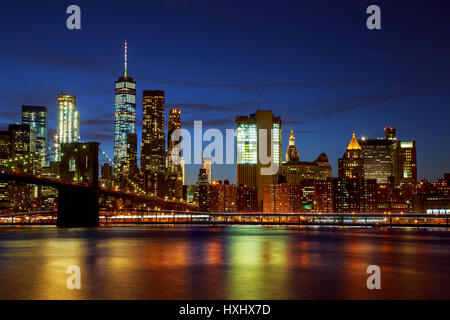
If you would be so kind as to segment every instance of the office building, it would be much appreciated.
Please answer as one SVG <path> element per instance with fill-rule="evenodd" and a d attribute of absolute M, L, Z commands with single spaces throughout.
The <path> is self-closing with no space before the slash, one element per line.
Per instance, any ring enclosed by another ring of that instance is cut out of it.
<path fill-rule="evenodd" d="M 49 162 L 48 130 L 48 125 L 47 108 L 43 106 L 32 106 L 22 105 L 22 124 L 29 125 L 30 129 L 34 131 L 35 139 L 35 146 L 36 152 L 40 157 L 42 167 L 48 166 Z"/>
<path fill-rule="evenodd" d="M 342 158 L 338 159 L 338 178 L 364 178 L 364 170 L 363 154 L 360 146 L 355 136 L 355 133 L 353 133 L 352 138 Z"/>
<path fill-rule="evenodd" d="M 300 156 L 295 144 L 295 138 L 291 129 L 291 134 L 289 140 L 289 145 L 286 152 L 286 161 L 282 163 L 281 170 L 281 174 L 286 177 L 286 182 L 290 184 L 299 184 L 303 181 L 310 180 L 325 180 L 332 177 L 332 169 L 328 162 L 328 156 L 324 153 L 320 154 L 314 162 L 300 161 Z"/>
<path fill-rule="evenodd" d="M 165 173 L 166 165 L 165 139 L 164 126 L 165 105 L 164 102 L 164 91 L 160 90 L 143 90 L 143 115 L 142 132 L 141 155 L 141 171 L 152 173 Z"/>
<path fill-rule="evenodd" d="M 198 210 L 201 212 L 208 212 L 210 209 L 210 185 L 208 182 L 208 177 L 206 171 L 206 169 L 201 168 L 199 171 L 197 184 L 198 200 Z"/>
<path fill-rule="evenodd" d="M 237 184 L 249 187 L 256 187 L 257 191 L 258 207 L 260 211 L 262 209 L 263 195 L 263 184 L 276 184 L 282 157 L 281 152 L 282 140 L 281 142 L 282 122 L 280 117 L 275 117 L 271 111 L 258 110 L 249 116 L 240 116 L 236 118 L 236 134 L 237 180 Z M 271 157 L 272 163 L 265 164 L 260 157 L 260 151 L 266 149 L 266 155 Z M 266 133 L 266 141 L 260 141 L 259 134 L 263 133 L 264 129 Z M 273 170 L 269 168 L 272 165 Z"/>
<path fill-rule="evenodd" d="M 11 145 L 11 156 L 14 157 L 24 155 L 28 155 L 36 152 L 36 144 L 35 131 L 27 124 L 9 124 L 9 130 Z"/>
<path fill-rule="evenodd" d="M 125 62 L 124 75 L 118 78 L 118 79 L 115 83 L 115 96 L 114 119 L 114 163 L 117 168 L 120 168 L 127 159 L 128 141 L 128 136 L 131 135 L 136 134 L 136 83 L 127 73 L 127 43 L 125 40 Z"/>
<path fill-rule="evenodd" d="M 68 143 L 79 142 L 80 138 L 79 113 L 76 109 L 76 97 L 68 94 L 61 93 L 58 97 L 58 115 L 57 132 L 54 138 L 54 154 L 53 158 L 55 162 L 61 161 L 61 144 Z"/>
<path fill-rule="evenodd" d="M 202 168 L 206 170 L 206 172 L 208 179 L 208 183 L 211 184 L 212 182 L 212 159 L 210 158 L 202 158 Z"/>
<path fill-rule="evenodd" d="M 409 184 L 417 184 L 417 167 L 416 146 L 416 142 L 412 141 L 406 142 L 396 141 L 392 146 L 392 163 L 394 182 L 396 185 Z"/>
<path fill-rule="evenodd" d="M 377 193 L 377 184 L 375 179 L 371 179 L 369 180 L 361 178 L 333 178 L 333 197 L 334 211 L 342 213 L 364 212 L 368 213 L 377 211 L 376 205 Z"/>

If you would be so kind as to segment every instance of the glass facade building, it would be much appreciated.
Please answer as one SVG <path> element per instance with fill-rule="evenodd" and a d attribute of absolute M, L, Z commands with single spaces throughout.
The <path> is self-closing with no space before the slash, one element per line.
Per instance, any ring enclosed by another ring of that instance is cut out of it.
<path fill-rule="evenodd" d="M 49 164 L 48 132 L 48 125 L 47 108 L 43 106 L 28 106 L 22 105 L 22 124 L 29 125 L 30 129 L 34 131 L 35 139 L 36 152 L 40 157 L 42 167 L 47 167 Z"/>
<path fill-rule="evenodd" d="M 238 121 L 236 130 L 237 148 L 237 164 L 257 164 L 257 142 L 258 132 L 256 123 L 239 123 Z"/>
<path fill-rule="evenodd" d="M 282 157 L 281 153 L 282 147 L 281 135 L 282 129 L 281 117 L 275 117 L 271 110 L 258 110 L 249 116 L 240 116 L 236 118 L 236 150 L 237 186 L 242 185 L 248 187 L 255 187 L 257 191 L 258 210 L 262 210 L 263 200 L 263 184 L 275 184 L 278 180 L 278 171 L 280 168 Z M 270 164 L 262 164 L 259 153 L 260 148 L 265 148 L 268 154 L 272 156 L 272 166 L 278 169 L 272 174 L 263 174 L 263 169 L 269 168 Z M 259 136 L 260 130 L 266 130 L 267 141 L 260 141 Z"/>
<path fill-rule="evenodd" d="M 120 77 L 115 83 L 115 101 L 114 124 L 114 163 L 118 168 L 127 160 L 127 149 L 128 145 L 127 140 L 129 134 L 136 134 L 136 84 L 131 77 Z"/>
<path fill-rule="evenodd" d="M 61 144 L 66 143 L 79 142 L 80 139 L 79 113 L 76 109 L 76 97 L 68 94 L 61 93 L 58 98 L 58 117 L 57 132 L 54 138 L 54 153 L 53 157 L 54 161 L 61 161 Z"/>

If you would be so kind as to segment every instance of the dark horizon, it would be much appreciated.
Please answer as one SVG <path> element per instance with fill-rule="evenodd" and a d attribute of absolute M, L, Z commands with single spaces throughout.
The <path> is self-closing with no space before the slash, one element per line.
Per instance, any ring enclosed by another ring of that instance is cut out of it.
<path fill-rule="evenodd" d="M 82 13 L 82 29 L 69 31 L 65 26 L 67 2 L 53 4 L 47 1 L 27 2 L 27 11 L 22 10 L 24 4 L 6 3 L 0 14 L 0 28 L 4 29 L 0 52 L 5 80 L 0 107 L 0 130 L 10 123 L 21 122 L 21 105 L 45 105 L 49 112 L 49 139 L 56 131 L 57 95 L 62 91 L 76 95 L 81 118 L 81 140 L 98 140 L 108 154 L 112 157 L 114 101 L 114 83 L 123 73 L 123 42 L 128 39 L 128 74 L 137 82 L 137 131 L 140 138 L 142 114 L 142 89 L 163 89 L 166 97 L 166 124 L 169 107 L 181 108 L 183 127 L 191 128 L 194 120 L 204 120 L 204 128 L 235 128 L 235 116 L 251 114 L 258 109 L 270 109 L 283 120 L 283 157 L 286 150 L 289 133 L 293 128 L 301 161 L 312 161 L 322 152 L 326 153 L 333 168 L 333 176 L 337 176 L 337 159 L 342 156 L 354 130 L 358 137 L 382 138 L 384 126 L 396 127 L 399 140 L 417 142 L 418 179 L 436 180 L 449 171 L 450 149 L 445 147 L 450 139 L 448 126 L 450 95 L 450 55 L 448 15 L 450 5 L 443 1 L 433 1 L 433 5 L 422 3 L 376 1 L 382 11 L 382 30 L 369 31 L 365 26 L 367 1 L 346 1 L 323 3 L 288 1 L 273 3 L 214 2 L 181 0 L 146 3 L 129 1 L 125 7 L 122 2 L 78 2 Z M 214 166 L 214 179 L 236 181 L 235 165 Z M 187 184 L 196 182 L 198 166 L 187 167 Z"/>

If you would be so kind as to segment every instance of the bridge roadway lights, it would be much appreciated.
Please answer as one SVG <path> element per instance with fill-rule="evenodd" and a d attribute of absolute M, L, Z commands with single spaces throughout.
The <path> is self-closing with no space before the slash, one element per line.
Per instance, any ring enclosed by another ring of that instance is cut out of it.
<path fill-rule="evenodd" d="M 74 186 L 69 186 L 58 189 L 58 198 L 57 225 L 59 227 L 94 227 L 99 226 L 99 217 L 98 190 L 94 188 Z"/>

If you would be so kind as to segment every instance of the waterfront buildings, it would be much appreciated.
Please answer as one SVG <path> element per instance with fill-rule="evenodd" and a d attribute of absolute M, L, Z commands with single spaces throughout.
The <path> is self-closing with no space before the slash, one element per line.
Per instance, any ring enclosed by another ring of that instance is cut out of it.
<path fill-rule="evenodd" d="M 61 93 L 58 97 L 58 115 L 57 132 L 54 138 L 54 156 L 53 158 L 55 162 L 61 161 L 61 144 L 68 143 L 79 142 L 80 138 L 80 132 L 79 113 L 76 109 L 76 97 L 68 94 Z"/>
<path fill-rule="evenodd" d="M 281 138 L 282 122 L 280 117 L 275 117 L 270 110 L 258 110 L 249 116 L 240 116 L 236 118 L 236 131 L 237 185 L 243 185 L 249 187 L 256 187 L 257 191 L 258 207 L 261 211 L 263 204 L 263 184 L 274 184 L 277 182 L 279 169 L 282 158 L 281 151 L 282 143 Z M 266 152 L 266 156 L 271 156 L 271 163 L 266 163 L 261 159 L 260 155 L 265 148 Z M 275 170 L 268 168 L 272 165 Z"/>
<path fill-rule="evenodd" d="M 281 213 L 291 212 L 290 197 L 290 190 L 291 186 L 287 183 L 282 183 L 278 184 L 263 184 L 263 212 L 268 213 L 276 212 Z"/>
<path fill-rule="evenodd" d="M 333 178 L 333 194 L 334 212 L 340 212 L 344 213 L 355 212 L 376 212 L 377 186 L 376 180 L 372 179 L 354 178 Z"/>
<path fill-rule="evenodd" d="M 32 106 L 22 105 L 22 124 L 29 125 L 30 130 L 34 131 L 35 141 L 35 145 L 36 153 L 39 154 L 42 167 L 48 166 L 49 161 L 48 130 L 48 123 L 47 108 L 44 106 Z"/>

